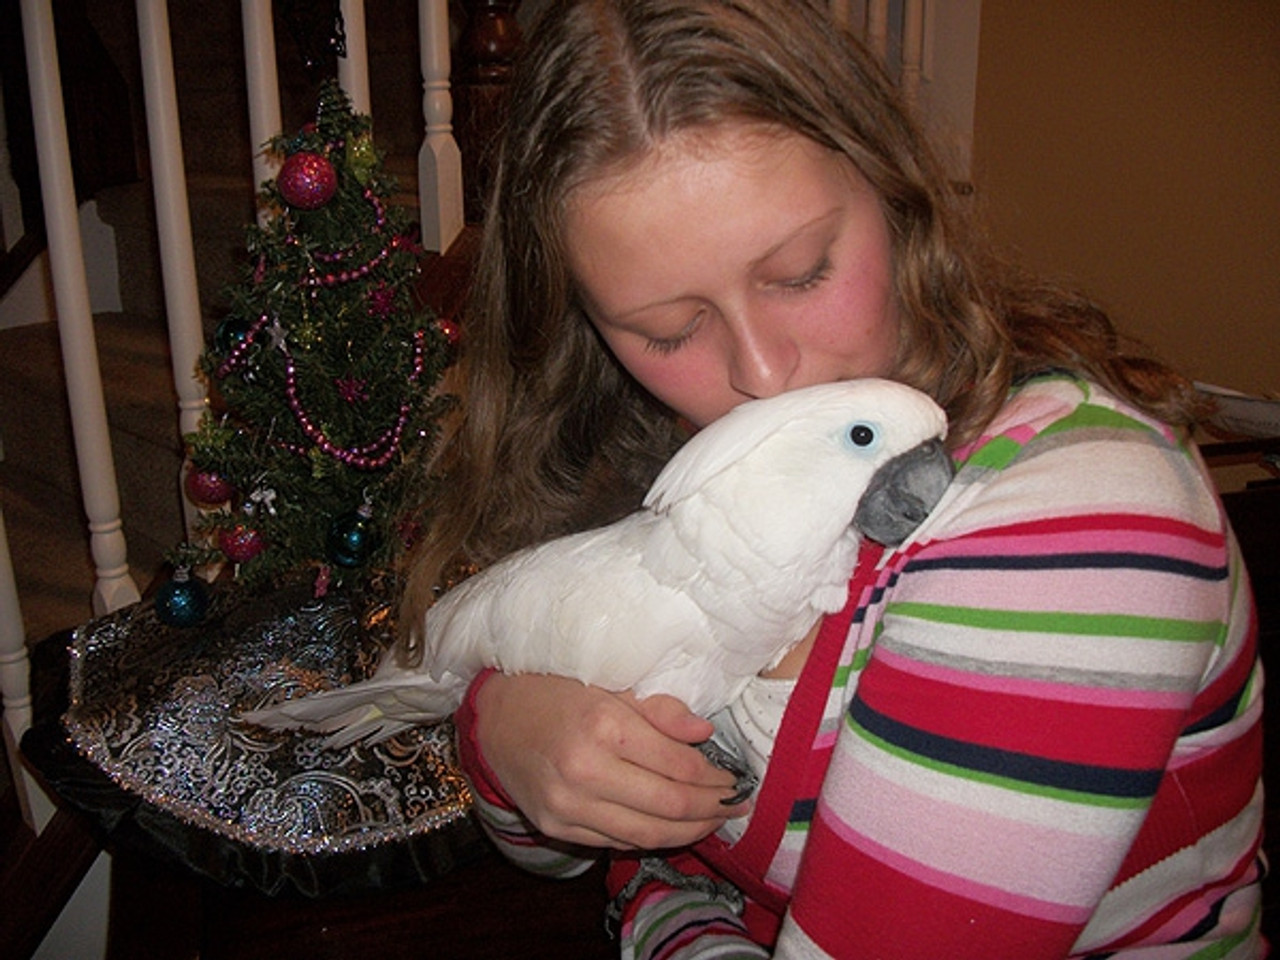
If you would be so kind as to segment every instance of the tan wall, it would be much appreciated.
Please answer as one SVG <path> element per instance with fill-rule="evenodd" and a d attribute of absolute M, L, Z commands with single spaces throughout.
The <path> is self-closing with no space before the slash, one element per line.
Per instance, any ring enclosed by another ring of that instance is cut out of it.
<path fill-rule="evenodd" d="M 1030 266 L 1078 282 L 1109 307 L 1123 327 L 1193 376 L 1252 392 L 1280 392 L 1280 0 L 983 0 L 975 120 L 974 179 L 992 234 Z"/>

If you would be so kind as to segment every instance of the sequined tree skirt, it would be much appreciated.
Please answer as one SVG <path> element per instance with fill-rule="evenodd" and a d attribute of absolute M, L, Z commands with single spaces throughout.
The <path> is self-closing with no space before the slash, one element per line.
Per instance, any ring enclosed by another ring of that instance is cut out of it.
<path fill-rule="evenodd" d="M 272 893 L 289 884 L 311 895 L 354 884 L 385 885 L 397 878 L 429 879 L 482 843 L 470 818 L 471 795 L 455 764 L 452 726 L 447 722 L 406 732 L 373 747 L 325 748 L 319 735 L 264 730 L 238 721 L 239 713 L 290 696 L 347 684 L 370 675 L 393 636 L 392 619 L 387 605 L 337 594 L 318 600 L 297 589 L 251 599 L 226 589 L 214 591 L 209 613 L 194 627 L 168 627 L 146 601 L 75 629 L 70 638 L 69 706 L 61 720 L 62 745 L 50 743 L 50 731 L 33 730 L 22 746 L 59 792 L 96 816 L 109 833 L 128 817 L 133 835 L 141 833 L 205 875 L 226 883 L 255 886 Z M 93 782 L 99 771 L 111 785 Z"/>

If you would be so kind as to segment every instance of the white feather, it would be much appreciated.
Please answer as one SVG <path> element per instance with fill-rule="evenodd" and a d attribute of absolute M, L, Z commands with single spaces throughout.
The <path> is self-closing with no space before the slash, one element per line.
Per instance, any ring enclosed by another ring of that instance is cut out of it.
<path fill-rule="evenodd" d="M 925 394 L 888 380 L 858 380 L 812 387 L 741 405 L 694 436 L 659 475 L 640 510 L 617 523 L 522 550 L 451 590 L 428 612 L 424 626 L 425 658 L 418 668 L 403 668 L 389 656 L 369 680 L 244 714 L 244 720 L 274 727 L 304 727 L 333 733 L 332 745 L 384 738 L 406 727 L 442 718 L 456 709 L 470 680 L 484 668 L 563 675 L 606 688 L 675 696 L 705 716 L 731 701 L 751 676 L 775 663 L 808 632 L 819 617 L 843 606 L 860 539 L 851 522 L 860 500 L 879 468 L 898 456 L 945 435 L 945 415 Z M 867 426 L 873 441 L 860 447 L 849 438 L 854 424 Z M 939 495 L 950 474 L 929 484 Z"/>

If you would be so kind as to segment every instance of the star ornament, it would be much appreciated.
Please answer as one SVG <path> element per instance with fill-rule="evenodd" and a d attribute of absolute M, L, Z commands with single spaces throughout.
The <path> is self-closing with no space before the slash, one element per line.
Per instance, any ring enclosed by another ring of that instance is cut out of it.
<path fill-rule="evenodd" d="M 278 319 L 274 319 L 267 331 L 270 341 L 271 349 L 286 350 L 287 332 Z"/>

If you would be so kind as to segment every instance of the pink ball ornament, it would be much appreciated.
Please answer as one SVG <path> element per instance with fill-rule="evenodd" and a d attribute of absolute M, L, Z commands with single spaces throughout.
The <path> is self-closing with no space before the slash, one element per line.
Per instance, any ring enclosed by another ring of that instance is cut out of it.
<path fill-rule="evenodd" d="M 195 505 L 203 507 L 215 507 L 228 501 L 234 493 L 234 488 L 231 483 L 215 471 L 190 469 L 187 473 L 183 484 L 187 496 Z"/>
<path fill-rule="evenodd" d="M 220 531 L 218 539 L 219 547 L 223 554 L 234 563 L 247 563 L 262 553 L 266 546 L 265 540 L 257 530 L 244 524 L 238 524 L 231 528 Z"/>
<path fill-rule="evenodd" d="M 335 194 L 337 187 L 337 177 L 334 167 L 325 156 L 314 152 L 300 151 L 285 158 L 276 182 L 281 194 L 288 204 L 301 210 L 314 210 L 326 204 Z"/>

